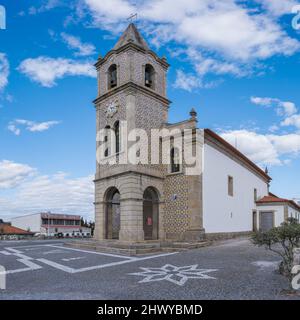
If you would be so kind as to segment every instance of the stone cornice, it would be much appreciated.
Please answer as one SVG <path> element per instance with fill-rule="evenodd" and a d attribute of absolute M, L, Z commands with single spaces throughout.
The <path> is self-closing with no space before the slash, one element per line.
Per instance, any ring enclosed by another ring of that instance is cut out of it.
<path fill-rule="evenodd" d="M 122 173 L 117 173 L 109 175 L 99 178 L 95 178 L 94 181 L 95 183 L 99 181 L 106 180 L 108 180 L 112 178 L 119 177 L 125 175 L 129 175 L 131 174 L 139 176 L 145 176 L 160 180 L 164 180 L 164 178 L 156 175 L 153 175 L 151 174 L 138 171 L 128 170 L 129 171 L 120 172 Z"/>
<path fill-rule="evenodd" d="M 112 50 L 107 53 L 104 58 L 99 58 L 98 60 L 95 64 L 96 69 L 98 70 L 101 66 L 103 64 L 108 61 L 109 58 L 114 54 L 118 54 L 122 52 L 123 51 L 127 51 L 131 49 L 141 52 L 145 54 L 149 54 L 159 63 L 166 69 L 168 69 L 170 66 L 165 59 L 162 59 L 157 56 L 152 50 L 146 50 L 133 43 L 129 43 L 116 50 Z"/>
<path fill-rule="evenodd" d="M 151 90 L 148 89 L 133 82 L 129 82 L 125 84 L 115 88 L 109 91 L 103 95 L 95 99 L 93 102 L 96 105 L 105 100 L 113 96 L 118 93 L 123 92 L 127 90 L 128 91 L 133 90 L 131 91 L 135 92 L 139 91 L 158 100 L 164 104 L 168 106 L 171 104 L 171 101 L 164 97 Z"/>

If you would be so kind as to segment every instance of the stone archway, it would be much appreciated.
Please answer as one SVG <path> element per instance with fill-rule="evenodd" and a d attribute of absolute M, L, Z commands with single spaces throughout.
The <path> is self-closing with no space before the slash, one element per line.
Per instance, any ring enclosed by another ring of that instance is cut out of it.
<path fill-rule="evenodd" d="M 145 191 L 143 197 L 143 217 L 144 239 L 146 240 L 157 240 L 159 237 L 159 199 L 158 192 L 152 187 L 148 187 Z"/>
<path fill-rule="evenodd" d="M 120 193 L 117 188 L 113 187 L 113 188 L 109 189 L 106 195 L 106 215 L 105 213 L 106 218 L 106 222 L 105 224 L 106 228 L 105 235 L 106 239 L 119 239 L 120 223 Z"/>

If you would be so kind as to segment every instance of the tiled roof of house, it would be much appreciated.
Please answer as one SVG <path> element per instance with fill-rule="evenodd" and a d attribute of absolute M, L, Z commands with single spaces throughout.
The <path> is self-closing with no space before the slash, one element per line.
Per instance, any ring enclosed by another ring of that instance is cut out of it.
<path fill-rule="evenodd" d="M 26 231 L 22 229 L 12 226 L 8 224 L 0 224 L 0 235 L 33 235 L 34 233 Z"/>
<path fill-rule="evenodd" d="M 259 206 L 259 204 L 274 203 L 284 203 L 288 204 L 293 207 L 300 211 L 300 207 L 297 203 L 292 200 L 281 198 L 280 198 L 275 195 L 271 193 L 269 195 L 264 197 L 256 202 Z"/>

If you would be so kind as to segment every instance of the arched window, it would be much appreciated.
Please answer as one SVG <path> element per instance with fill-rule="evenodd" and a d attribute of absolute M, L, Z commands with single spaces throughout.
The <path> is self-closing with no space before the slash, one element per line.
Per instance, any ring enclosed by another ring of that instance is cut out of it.
<path fill-rule="evenodd" d="M 153 89 L 154 89 L 154 79 L 155 71 L 152 65 L 148 64 L 145 67 L 145 86 L 150 88 Z"/>
<path fill-rule="evenodd" d="M 108 157 L 109 155 L 109 150 L 110 148 L 109 143 L 110 127 L 111 126 L 107 126 L 106 125 L 105 130 L 104 142 L 107 146 L 104 152 L 104 157 Z"/>
<path fill-rule="evenodd" d="M 180 172 L 180 163 L 179 151 L 178 149 L 173 147 L 171 150 L 170 155 L 171 169 L 171 173 L 175 173 Z"/>
<path fill-rule="evenodd" d="M 108 88 L 111 89 L 116 87 L 117 85 L 117 68 L 116 64 L 112 64 L 108 70 Z"/>
<path fill-rule="evenodd" d="M 120 151 L 120 126 L 119 121 L 117 121 L 114 126 L 115 136 L 115 152 L 118 154 Z"/>

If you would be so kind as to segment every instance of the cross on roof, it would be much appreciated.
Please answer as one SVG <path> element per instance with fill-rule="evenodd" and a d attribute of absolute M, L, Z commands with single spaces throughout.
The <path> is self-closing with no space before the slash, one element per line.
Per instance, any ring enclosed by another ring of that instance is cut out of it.
<path fill-rule="evenodd" d="M 130 18 L 126 19 L 132 23 L 134 19 L 137 21 L 137 18 L 138 14 L 136 13 L 134 14 L 133 14 L 130 16 L 128 17 Z"/>

